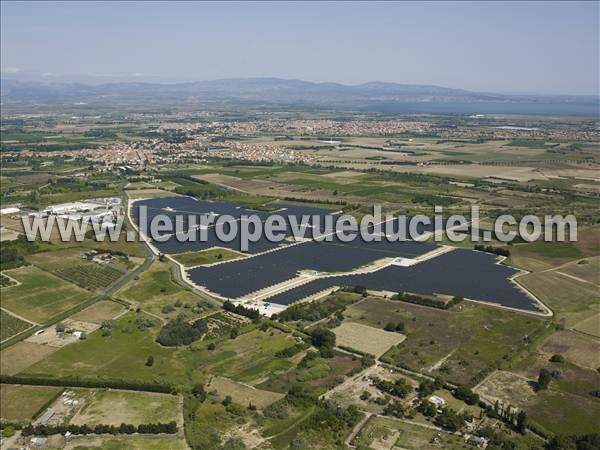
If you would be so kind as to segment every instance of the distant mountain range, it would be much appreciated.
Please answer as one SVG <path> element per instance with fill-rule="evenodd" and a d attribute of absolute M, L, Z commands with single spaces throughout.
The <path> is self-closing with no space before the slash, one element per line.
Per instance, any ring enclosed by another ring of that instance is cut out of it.
<path fill-rule="evenodd" d="M 9 79 L 1 79 L 1 101 L 3 105 L 150 105 L 196 105 L 208 107 L 220 105 L 235 105 L 252 107 L 309 108 L 352 110 L 373 110 L 393 112 L 467 112 L 474 111 L 489 112 L 489 105 L 495 105 L 502 112 L 523 109 L 523 104 L 553 115 L 557 111 L 544 111 L 544 105 L 562 105 L 567 110 L 581 107 L 581 111 L 573 114 L 597 113 L 600 98 L 593 96 L 569 96 L 513 95 L 474 92 L 437 86 L 373 82 L 357 85 L 346 85 L 335 83 L 321 83 L 273 78 L 247 78 L 177 83 L 118 82 L 99 84 L 88 84 L 62 81 L 56 82 L 24 81 Z"/>

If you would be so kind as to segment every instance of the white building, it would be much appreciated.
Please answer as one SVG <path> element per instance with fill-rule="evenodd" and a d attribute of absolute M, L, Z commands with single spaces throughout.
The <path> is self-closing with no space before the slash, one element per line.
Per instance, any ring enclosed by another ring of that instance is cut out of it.
<path fill-rule="evenodd" d="M 442 398 L 438 396 L 434 395 L 433 395 L 429 397 L 428 401 L 433 404 L 439 409 L 443 409 L 445 406 L 446 405 L 446 401 Z"/>

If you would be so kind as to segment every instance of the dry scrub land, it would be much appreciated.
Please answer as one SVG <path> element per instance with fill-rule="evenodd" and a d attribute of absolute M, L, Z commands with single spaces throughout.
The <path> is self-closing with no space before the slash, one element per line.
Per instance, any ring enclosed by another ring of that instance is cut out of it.
<path fill-rule="evenodd" d="M 463 302 L 449 310 L 444 310 L 373 297 L 369 297 L 365 300 L 349 306 L 344 313 L 349 320 L 374 327 L 382 328 L 389 322 L 397 323 L 402 322 L 405 326 L 406 340 L 391 349 L 382 357 L 384 361 L 401 365 L 416 371 L 422 371 L 434 375 L 441 375 L 450 381 L 460 384 L 476 384 L 491 370 L 507 362 L 520 351 L 526 349 L 537 334 L 546 333 L 546 321 L 535 316 L 502 310 L 496 308 L 468 302 Z"/>
<path fill-rule="evenodd" d="M 205 388 L 209 392 L 216 391 L 220 398 L 226 398 L 226 396 L 231 396 L 233 402 L 243 405 L 247 405 L 251 404 L 255 406 L 259 409 L 263 409 L 267 406 L 284 397 L 284 394 L 258 389 L 252 386 L 238 382 L 219 376 L 215 376 L 210 379 Z"/>
<path fill-rule="evenodd" d="M 71 423 L 81 425 L 85 424 L 92 426 L 99 424 L 105 424 L 118 426 L 122 423 L 137 425 L 145 423 L 165 423 L 174 421 L 182 426 L 181 405 L 181 398 L 175 395 L 114 390 L 98 390 L 93 393 L 71 421 Z"/>

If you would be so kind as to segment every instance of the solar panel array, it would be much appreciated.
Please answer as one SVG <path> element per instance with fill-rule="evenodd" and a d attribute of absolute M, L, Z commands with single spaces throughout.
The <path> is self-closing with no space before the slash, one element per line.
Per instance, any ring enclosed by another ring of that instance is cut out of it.
<path fill-rule="evenodd" d="M 438 248 L 435 244 L 410 241 L 392 242 L 384 239 L 379 242 L 366 242 L 359 237 L 351 242 L 343 242 L 333 233 L 331 242 L 273 243 L 263 236 L 258 242 L 249 244 L 248 258 L 207 267 L 198 267 L 187 270 L 188 279 L 226 298 L 238 298 L 298 277 L 299 271 L 312 271 L 331 274 L 350 271 L 385 258 L 413 258 Z M 494 255 L 462 249 L 455 250 L 408 267 L 392 265 L 371 273 L 343 275 L 317 279 L 264 299 L 268 302 L 286 305 L 335 286 L 364 286 L 372 290 L 402 291 L 424 294 L 456 295 L 529 311 L 536 311 L 535 302 L 508 280 L 517 272 L 513 268 L 497 264 Z M 157 214 L 165 214 L 174 219 L 176 214 L 183 216 L 181 230 L 189 230 L 188 219 L 193 214 L 213 214 L 217 217 L 226 214 L 238 220 L 244 215 L 256 214 L 264 222 L 273 212 L 255 211 L 223 202 L 200 201 L 189 197 L 166 197 L 135 202 L 132 211 L 133 219 L 139 222 L 139 206 L 146 205 L 148 224 Z M 214 226 L 208 229 L 208 242 L 180 242 L 177 235 L 172 235 L 164 242 L 152 242 L 160 251 L 169 254 L 202 250 L 217 246 L 240 250 L 240 239 L 227 243 L 219 241 Z M 316 215 L 321 225 L 325 223 L 324 217 L 332 213 L 324 209 L 291 205 L 279 205 L 282 209 L 275 213 L 287 215 Z M 418 232 L 431 231 L 432 225 L 419 225 Z M 332 231 L 323 227 L 322 232 Z"/>

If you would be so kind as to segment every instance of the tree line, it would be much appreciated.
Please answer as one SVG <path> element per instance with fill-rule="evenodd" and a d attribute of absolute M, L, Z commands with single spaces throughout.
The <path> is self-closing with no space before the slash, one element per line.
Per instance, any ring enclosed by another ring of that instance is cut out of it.
<path fill-rule="evenodd" d="M 244 306 L 240 304 L 234 305 L 231 301 L 227 300 L 223 304 L 223 309 L 229 312 L 232 312 L 239 315 L 249 318 L 253 320 L 260 318 L 260 314 L 258 309 L 250 308 Z"/>
<path fill-rule="evenodd" d="M 459 296 L 455 296 L 450 300 L 446 302 L 441 301 L 431 298 L 413 294 L 403 292 L 399 292 L 399 293 L 392 297 L 392 300 L 403 301 L 424 306 L 428 306 L 445 310 L 450 308 L 455 305 L 463 301 L 463 297 Z"/>
<path fill-rule="evenodd" d="M 29 424 L 21 429 L 24 436 L 38 435 L 47 436 L 57 434 L 64 434 L 68 432 L 74 435 L 101 434 L 110 434 L 114 435 L 121 434 L 132 434 L 136 433 L 147 434 L 175 434 L 179 430 L 175 421 L 167 423 L 154 423 L 135 425 L 123 423 L 119 426 L 100 424 L 94 426 L 70 424 L 54 425 L 35 425 Z"/>
<path fill-rule="evenodd" d="M 498 255 L 508 257 L 510 256 L 510 251 L 507 249 L 499 247 L 494 247 L 490 245 L 486 246 L 485 246 L 481 244 L 475 244 L 474 246 L 474 250 L 480 251 L 484 252 Z"/>
<path fill-rule="evenodd" d="M 63 378 L 58 379 L 54 378 L 35 377 L 14 375 L 0 375 L 0 383 L 5 384 L 15 384 L 41 386 L 75 387 L 92 388 L 105 388 L 129 390 L 146 392 L 169 393 L 175 393 L 176 389 L 173 386 L 165 384 L 154 384 L 113 380 L 98 380 Z"/>

